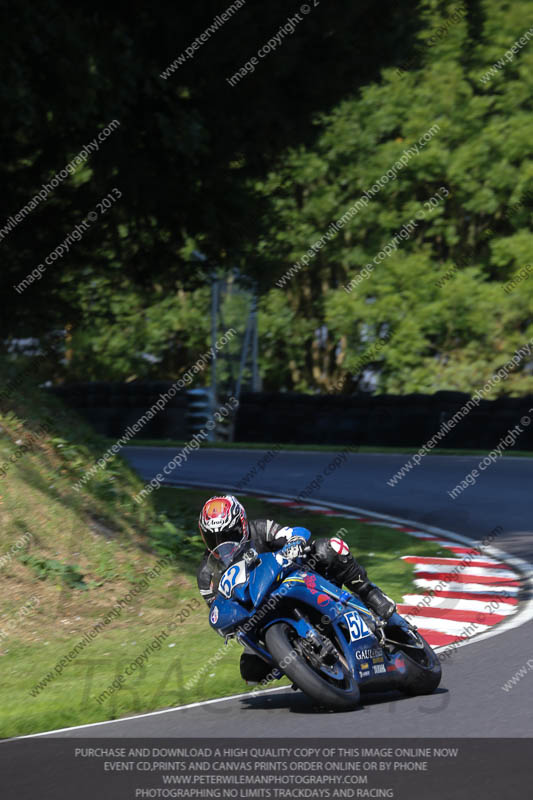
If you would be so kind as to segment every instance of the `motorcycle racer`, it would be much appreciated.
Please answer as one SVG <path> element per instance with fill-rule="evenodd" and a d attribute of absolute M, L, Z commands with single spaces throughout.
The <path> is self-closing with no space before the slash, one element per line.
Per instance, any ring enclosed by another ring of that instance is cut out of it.
<path fill-rule="evenodd" d="M 302 537 L 294 536 L 291 528 L 268 519 L 248 520 L 244 507 L 234 495 L 218 495 L 208 499 L 203 505 L 199 518 L 199 527 L 206 549 L 197 573 L 197 581 L 200 592 L 209 606 L 215 598 L 216 588 L 213 584 L 213 575 L 208 565 L 209 556 L 221 544 L 228 541 L 239 543 L 242 551 L 252 548 L 261 553 L 277 551 L 284 547 L 284 554 L 293 559 L 302 555 L 308 543 Z M 366 570 L 355 560 L 348 545 L 339 537 L 319 538 L 310 542 L 315 571 L 341 588 L 344 584 L 349 591 L 359 596 L 369 608 L 386 620 L 394 613 L 396 607 L 394 602 L 369 580 Z M 242 678 L 250 684 L 264 679 L 269 667 L 259 656 L 246 650 L 241 656 L 240 669 Z"/>

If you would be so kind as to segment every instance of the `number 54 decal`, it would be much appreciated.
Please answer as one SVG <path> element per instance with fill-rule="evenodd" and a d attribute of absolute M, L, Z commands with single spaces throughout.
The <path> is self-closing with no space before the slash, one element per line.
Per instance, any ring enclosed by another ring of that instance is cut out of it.
<path fill-rule="evenodd" d="M 241 561 L 231 566 L 223 575 L 220 580 L 218 591 L 225 597 L 229 599 L 235 587 L 236 586 L 245 582 L 246 580 L 246 571 L 245 562 Z"/>
<path fill-rule="evenodd" d="M 348 625 L 350 636 L 350 641 L 356 641 L 370 635 L 370 632 L 362 618 L 353 611 L 351 611 L 343 615 Z"/>

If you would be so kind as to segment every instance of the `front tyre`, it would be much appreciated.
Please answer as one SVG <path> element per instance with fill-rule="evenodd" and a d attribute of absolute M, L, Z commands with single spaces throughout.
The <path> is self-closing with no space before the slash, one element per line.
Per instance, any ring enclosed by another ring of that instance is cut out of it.
<path fill-rule="evenodd" d="M 306 642 L 285 622 L 274 623 L 266 632 L 265 639 L 268 650 L 279 667 L 293 682 L 300 689 L 319 704 L 335 710 L 348 710 L 360 705 L 360 693 L 358 684 L 354 676 L 338 662 L 333 668 L 319 664 L 306 654 Z"/>

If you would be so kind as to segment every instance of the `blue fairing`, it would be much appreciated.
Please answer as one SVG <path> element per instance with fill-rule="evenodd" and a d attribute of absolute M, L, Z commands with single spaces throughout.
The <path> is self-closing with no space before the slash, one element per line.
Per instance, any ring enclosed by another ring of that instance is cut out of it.
<path fill-rule="evenodd" d="M 280 551 L 273 553 L 265 553 L 260 556 L 261 563 L 260 567 L 256 567 L 250 574 L 248 585 L 249 589 L 250 598 L 255 608 L 259 606 L 270 590 L 273 584 L 277 582 L 285 570 L 294 568 L 294 563 L 283 557 Z M 311 535 L 308 529 L 301 527 L 296 527 L 292 529 L 292 536 L 299 536 L 309 541 Z"/>
<path fill-rule="evenodd" d="M 365 623 L 365 617 L 372 620 L 372 615 L 362 602 L 319 575 L 302 570 L 294 572 L 281 580 L 279 588 L 272 593 L 273 597 L 289 598 L 292 603 L 311 607 L 323 617 L 327 617 L 329 622 L 336 631 L 338 640 L 342 644 L 345 656 L 351 668 L 355 670 L 356 664 L 355 654 L 359 650 L 379 647 L 377 639 Z M 343 598 L 338 601 L 333 598 Z M 297 631 L 302 636 L 302 630 Z M 347 633 L 350 640 L 347 642 Z"/>
<path fill-rule="evenodd" d="M 251 572 L 248 584 L 249 595 L 254 607 L 258 607 L 269 592 L 273 584 L 277 582 L 279 577 L 281 564 L 276 559 L 275 555 L 269 553 L 260 555 L 261 564 Z"/>
<path fill-rule="evenodd" d="M 210 618 L 210 623 L 217 631 L 223 635 L 231 632 L 234 628 L 243 624 L 250 618 L 250 612 L 246 608 L 234 602 L 219 595 L 216 599 L 211 607 Z M 218 612 L 218 621 L 213 621 L 215 607 Z"/>

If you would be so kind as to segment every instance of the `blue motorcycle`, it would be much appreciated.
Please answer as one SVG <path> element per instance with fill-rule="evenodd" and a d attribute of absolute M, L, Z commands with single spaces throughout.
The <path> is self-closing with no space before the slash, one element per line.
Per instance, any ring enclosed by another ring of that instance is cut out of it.
<path fill-rule="evenodd" d="M 276 552 L 258 553 L 252 549 L 243 550 L 238 543 L 226 542 L 217 547 L 209 558 L 217 594 L 210 611 L 210 624 L 226 640 L 234 636 L 272 667 L 268 679 L 278 679 L 285 675 L 301 690 L 320 705 L 329 709 L 344 710 L 360 705 L 360 692 L 399 690 L 411 695 L 432 693 L 440 683 L 441 669 L 438 657 L 416 629 L 396 612 L 385 623 L 357 597 L 335 585 L 314 571 L 310 550 L 300 558 L 289 558 L 287 546 Z M 310 532 L 304 528 L 293 528 L 293 535 L 310 539 Z"/>

